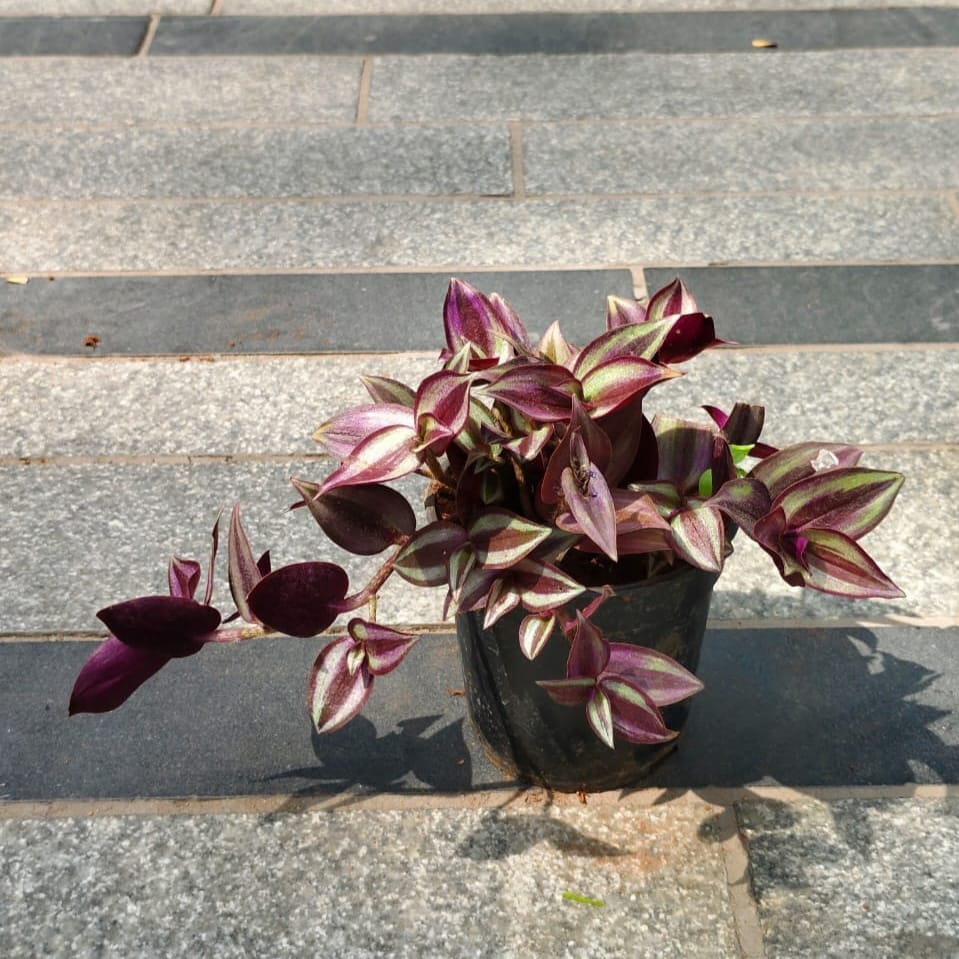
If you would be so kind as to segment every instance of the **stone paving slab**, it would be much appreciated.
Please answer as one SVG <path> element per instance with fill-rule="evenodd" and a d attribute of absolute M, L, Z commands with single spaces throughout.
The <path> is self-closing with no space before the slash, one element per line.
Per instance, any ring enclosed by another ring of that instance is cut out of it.
<path fill-rule="evenodd" d="M 479 15 L 443 15 L 279 16 L 162 17 L 149 51 L 151 55 L 195 55 L 308 54 L 339 55 L 455 53 L 504 56 L 534 53 L 571 54 L 637 51 L 665 53 L 749 50 L 754 37 L 774 37 L 782 50 L 804 50 L 882 47 L 947 46 L 959 43 L 959 11 L 938 8 L 847 10 L 604 13 L 600 14 L 518 13 Z"/>
<path fill-rule="evenodd" d="M 435 349 L 425 356 L 344 356 L 194 360 L 187 362 L 125 360 L 56 362 L 14 358 L 0 364 L 0 457 L 41 459 L 49 457 L 295 455 L 319 453 L 310 436 L 320 424 L 347 407 L 371 402 L 358 377 L 364 374 L 384 375 L 414 385 L 438 368 Z M 706 402 L 728 410 L 738 399 L 766 405 L 765 439 L 780 446 L 813 438 L 872 444 L 959 443 L 959 349 L 947 350 L 794 352 L 714 351 L 685 366 L 687 376 L 651 391 L 645 405 L 650 416 L 658 410 L 709 422 L 700 405 Z"/>
<path fill-rule="evenodd" d="M 737 953 L 720 848 L 707 822 L 718 807 L 687 804 L 657 809 L 452 809 L 184 817 L 109 818 L 0 822 L 0 839 L 6 864 L 0 887 L 10 919 L 0 927 L 0 948 L 12 959 L 36 955 L 82 957 L 102 955 L 104 948 L 125 955 L 192 956 L 205 949 L 225 958 L 259 955 L 291 957 L 313 952 L 353 959 L 393 956 L 497 957 L 526 954 L 532 944 L 538 954 L 568 958 L 587 954 L 614 959 L 715 959 Z M 600 908 L 564 899 L 568 892 L 602 901 Z"/>
<path fill-rule="evenodd" d="M 766 938 L 765 946 L 768 959 L 844 959 L 857 955 L 888 959 L 951 959 L 959 954 L 959 802 L 954 798 L 919 802 L 907 800 L 842 800 L 826 804 L 749 801 L 736 805 L 748 843 L 752 879 Z"/>
<path fill-rule="evenodd" d="M 28 15 L 55 17 L 72 15 L 83 16 L 173 14 L 185 14 L 200 15 L 209 14 L 213 0 L 0 0 L 0 15 Z"/>
<path fill-rule="evenodd" d="M 41 279 L 23 285 L 0 283 L 0 352 L 54 355 L 91 355 L 84 342 L 89 335 L 99 336 L 95 356 L 215 353 L 270 353 L 438 351 L 442 336 L 442 307 L 450 278 L 449 273 L 344 274 L 59 278 L 53 282 Z M 500 292 L 515 306 L 531 334 L 539 337 L 556 318 L 573 340 L 586 340 L 604 327 L 606 295 L 633 296 L 631 272 L 622 269 L 491 272 L 457 274 L 486 292 Z M 902 280 L 903 291 L 910 291 L 908 274 Z"/>
<path fill-rule="evenodd" d="M 2 120 L 21 130 L 28 126 L 63 125 L 125 126 L 166 124 L 197 125 L 213 123 L 285 123 L 354 122 L 359 85 L 360 61 L 349 58 L 192 58 L 184 61 L 146 58 L 129 59 L 65 57 L 39 61 L 27 59 L 0 59 L 0 83 L 10 104 L 16 104 L 16 115 L 7 114 Z"/>
<path fill-rule="evenodd" d="M 0 20 L 0 56 L 14 55 L 19 56 L 131 56 L 137 53 L 144 38 L 149 20 L 145 17 L 74 18 L 20 17 L 8 17 Z"/>
<path fill-rule="evenodd" d="M 952 189 L 959 185 L 959 174 L 953 159 L 959 149 L 959 117 L 934 118 L 869 118 L 700 122 L 666 122 L 656 125 L 655 134 L 639 123 L 556 125 L 530 125 L 523 130 L 524 182 L 527 195 L 557 193 L 621 193 L 839 190 L 862 189 Z M 682 157 L 682 162 L 663 164 L 663 156 Z"/>
<path fill-rule="evenodd" d="M 501 59 L 463 56 L 381 57 L 374 64 L 369 117 L 377 122 L 457 120 L 526 120 L 671 119 L 687 117 L 726 117 L 924 115 L 955 112 L 959 85 L 959 60 L 954 51 L 927 49 L 776 53 L 768 56 L 762 52 L 714 54 L 630 54 L 556 57 L 522 56 Z"/>
<path fill-rule="evenodd" d="M 436 350 L 448 274 L 398 273 L 390 274 L 324 274 L 133 277 L 126 276 L 37 278 L 26 284 L 0 284 L 0 353 L 81 356 L 290 353 Z M 747 346 L 767 344 L 950 343 L 959 340 L 959 266 L 929 264 L 912 266 L 852 267 L 782 267 L 645 269 L 644 276 L 651 293 L 681 274 L 705 310 L 715 316 L 721 336 Z M 603 328 L 606 295 L 632 296 L 632 278 L 627 270 L 532 271 L 457 273 L 486 292 L 499 291 L 514 305 L 533 337 L 540 335 L 557 319 L 571 342 L 585 343 Z M 86 344 L 88 336 L 98 336 L 95 350 Z"/>
<path fill-rule="evenodd" d="M 505 13 L 542 10 L 579 12 L 636 11 L 636 0 L 223 0 L 223 12 L 229 14 L 274 14 L 435 13 Z M 705 10 L 741 10 L 868 9 L 879 7 L 950 6 L 954 0 L 895 0 L 894 4 L 887 0 L 643 0 L 642 10 L 667 10 L 682 11 Z M 83 5 L 102 3 L 118 4 L 127 3 L 142 9 L 143 0 L 29 0 L 31 8 L 67 4 Z M 4 4 L 13 0 L 0 0 L 0 11 Z"/>
<path fill-rule="evenodd" d="M 364 714 L 333 735 L 313 734 L 303 703 L 311 665 L 326 639 L 266 639 L 231 647 L 212 646 L 190 659 L 172 661 L 114 713 L 67 718 L 67 705 L 75 677 L 96 643 L 56 640 L 0 643 L 0 702 L 5 720 L 0 736 L 0 800 L 35 801 L 200 796 L 459 793 L 504 787 L 509 781 L 488 762 L 466 715 L 461 666 L 454 636 L 427 633 L 395 674 L 378 680 Z M 959 780 L 959 681 L 952 666 L 959 628 L 768 628 L 708 630 L 698 673 L 707 688 L 695 697 L 679 746 L 642 785 L 680 790 L 767 785 L 851 787 L 949 783 Z"/>
<path fill-rule="evenodd" d="M 6 800 L 194 796 L 283 795 L 454 792 L 501 787 L 506 780 L 486 759 L 467 720 L 464 696 L 449 693 L 463 686 L 459 654 L 452 638 L 428 635 L 415 646 L 399 671 L 377 685 L 365 713 L 339 731 L 322 737 L 314 733 L 304 704 L 311 666 L 327 639 L 267 639 L 231 647 L 210 647 L 193 659 L 172 661 L 114 713 L 67 718 L 67 703 L 78 671 L 97 644 L 86 642 L 0 643 L 4 722 L 0 796 Z"/>
<path fill-rule="evenodd" d="M 697 195 L 605 200 L 470 200 L 268 201 L 71 203 L 42 201 L 21 205 L 0 202 L 0 273 L 311 269 L 315 268 L 412 267 L 420 271 L 519 266 L 576 268 L 634 263 L 679 264 L 819 263 L 953 260 L 959 247 L 959 221 L 945 194 L 811 194 L 731 196 Z"/>
<path fill-rule="evenodd" d="M 0 578 L 10 584 L 0 615 L 0 634 L 101 630 L 94 611 L 130 597 L 166 591 L 166 563 L 171 553 L 204 560 L 209 551 L 209 531 L 217 510 L 239 498 L 255 551 L 272 548 L 274 565 L 313 559 L 331 560 L 345 566 L 355 587 L 365 584 L 378 567 L 375 559 L 354 557 L 327 543 L 308 515 L 286 510 L 297 499 L 287 481 L 290 475 L 318 479 L 327 472 L 316 462 L 214 462 L 192 464 L 131 465 L 111 464 L 0 468 L 0 494 L 12 507 L 0 514 Z M 954 451 L 872 451 L 865 462 L 878 468 L 900 469 L 908 478 L 895 507 L 882 525 L 863 542 L 867 550 L 907 594 L 904 599 L 852 601 L 787 586 L 779 578 L 767 554 L 741 536 L 713 597 L 712 617 L 719 620 L 864 618 L 896 616 L 957 617 L 959 609 L 955 584 L 959 570 L 952 542 L 941 533 L 952 518 L 936 507 L 959 497 L 959 455 Z M 381 593 L 380 611 L 383 621 L 401 624 L 428 624 L 442 621 L 443 593 L 438 589 L 419 589 L 393 579 Z M 233 610 L 221 574 L 214 600 L 224 612 Z M 411 481 L 400 486 L 414 505 L 421 501 L 418 484 Z"/>
<path fill-rule="evenodd" d="M 446 195 L 510 195 L 513 191 L 509 138 L 506 128 L 445 126 L 395 129 L 336 128 L 332 129 L 208 128 L 89 131 L 36 129 L 8 132 L 0 142 L 0 198 L 23 198 L 298 197 L 351 194 Z"/>
<path fill-rule="evenodd" d="M 644 276 L 651 292 L 669 283 L 678 271 L 701 303 L 720 323 L 724 335 L 744 344 L 911 342 L 959 342 L 959 266 L 930 264 L 915 266 L 832 267 L 673 269 L 647 269 Z"/>

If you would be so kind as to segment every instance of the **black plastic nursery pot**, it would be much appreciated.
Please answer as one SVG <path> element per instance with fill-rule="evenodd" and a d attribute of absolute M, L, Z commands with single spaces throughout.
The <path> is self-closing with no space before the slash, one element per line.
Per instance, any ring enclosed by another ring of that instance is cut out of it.
<path fill-rule="evenodd" d="M 641 745 L 618 741 L 613 750 L 599 740 L 588 725 L 584 709 L 556 704 L 536 681 L 564 678 L 569 645 L 558 629 L 534 661 L 527 660 L 518 645 L 518 627 L 526 612 L 519 608 L 498 621 L 491 629 L 483 629 L 483 611 L 460 614 L 456 621 L 463 666 L 465 691 L 471 720 L 492 762 L 509 777 L 565 792 L 609 790 L 635 784 L 676 747 L 676 738 L 665 744 Z M 665 653 L 694 673 L 697 669 L 714 584 L 719 576 L 684 565 L 679 568 L 642 583 L 615 587 L 615 596 L 603 603 L 591 619 L 613 641 L 650 647 Z M 690 699 L 662 709 L 667 728 L 679 731 L 687 720 Z M 572 609 L 584 607 L 595 595 L 589 592 L 570 605 Z"/>

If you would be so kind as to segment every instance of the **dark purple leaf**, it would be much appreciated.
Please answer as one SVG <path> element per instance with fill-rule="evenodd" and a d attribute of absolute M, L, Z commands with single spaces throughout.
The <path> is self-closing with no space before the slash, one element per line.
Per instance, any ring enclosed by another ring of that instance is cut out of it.
<path fill-rule="evenodd" d="M 134 691 L 168 662 L 169 657 L 132 647 L 111 636 L 101 644 L 85 662 L 74 685 L 69 706 L 69 714 L 107 712 L 120 706 Z"/>
<path fill-rule="evenodd" d="M 571 706 L 581 705 L 588 702 L 595 689 L 595 680 L 591 678 L 537 681 L 537 685 L 544 689 L 553 700 L 562 705 Z"/>
<path fill-rule="evenodd" d="M 185 657 L 197 653 L 216 630 L 221 620 L 220 613 L 214 608 L 186 598 L 167 596 L 148 596 L 126 601 L 100 610 L 96 615 L 116 638 L 128 646 L 158 655 L 173 658 Z"/>
<path fill-rule="evenodd" d="M 697 492 L 700 477 L 704 471 L 711 468 L 713 462 L 715 430 L 710 427 L 657 413 L 652 425 L 656 435 L 658 455 L 658 479 L 673 482 L 682 493 Z"/>
<path fill-rule="evenodd" d="M 610 491 L 604 476 L 588 459 L 582 439 L 576 435 L 571 446 L 571 464 L 561 475 L 561 485 L 566 503 L 583 532 L 615 562 L 617 558 L 615 509 Z"/>
<path fill-rule="evenodd" d="M 330 540 L 355 555 L 374 555 L 392 545 L 401 543 L 415 531 L 416 519 L 412 508 L 402 495 L 389 487 L 377 484 L 341 487 L 321 496 L 317 495 L 318 485 L 295 479 L 290 481 L 302 496 L 311 513 Z"/>
<path fill-rule="evenodd" d="M 726 344 L 726 341 L 716 339 L 713 318 L 700 312 L 682 314 L 672 326 L 656 357 L 657 361 L 663 363 L 679 363 L 691 359 L 707 348 Z"/>
<path fill-rule="evenodd" d="M 508 366 L 503 372 L 497 372 L 494 379 L 483 388 L 484 393 L 538 422 L 552 422 L 567 421 L 571 414 L 571 399 L 580 389 L 578 381 L 565 367 L 553 364 L 531 362 Z"/>
<path fill-rule="evenodd" d="M 248 598 L 250 607 L 255 616 L 272 630 L 292 636 L 309 637 L 320 633 L 334 621 L 338 612 L 338 604 L 345 596 L 349 585 L 347 573 L 335 564 L 323 562 L 303 562 L 282 567 L 265 576 L 254 588 Z"/>
<path fill-rule="evenodd" d="M 795 574 L 805 586 L 836 595 L 854 598 L 898 598 L 905 595 L 882 571 L 865 551 L 854 541 L 841 533 L 832 530 L 804 529 L 803 533 L 804 545 L 802 557 L 805 568 Z"/>
<path fill-rule="evenodd" d="M 467 532 L 455 522 L 438 521 L 428 525 L 417 531 L 399 552 L 394 561 L 394 570 L 407 581 L 419 586 L 438 586 L 448 583 L 448 569 L 451 554 L 468 542 Z"/>
<path fill-rule="evenodd" d="M 251 545 L 240 519 L 238 502 L 232 508 L 228 544 L 228 571 L 230 590 L 238 612 L 245 621 L 252 623 L 256 621 L 247 603 L 247 596 L 262 576 L 255 560 Z"/>
<path fill-rule="evenodd" d="M 597 678 L 607 666 L 610 655 L 610 645 L 598 628 L 590 621 L 584 618 L 581 612 L 577 612 L 576 627 L 567 662 L 566 679 Z"/>
<path fill-rule="evenodd" d="M 169 594 L 174 597 L 192 599 L 198 586 L 201 574 L 200 564 L 193 560 L 183 559 L 173 556 L 170 561 L 168 569 Z"/>

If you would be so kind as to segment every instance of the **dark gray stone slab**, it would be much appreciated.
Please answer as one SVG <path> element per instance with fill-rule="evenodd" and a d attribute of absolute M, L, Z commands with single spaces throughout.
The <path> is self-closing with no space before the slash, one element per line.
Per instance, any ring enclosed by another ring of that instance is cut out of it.
<path fill-rule="evenodd" d="M 463 687 L 457 649 L 449 636 L 427 636 L 418 643 L 398 672 L 377 684 L 365 714 L 336 733 L 321 737 L 313 732 L 303 703 L 311 666 L 325 640 L 264 640 L 230 648 L 209 648 L 189 660 L 173 660 L 116 712 L 67 718 L 67 705 L 75 676 L 96 645 L 86 642 L 0 645 L 0 712 L 4 717 L 0 755 L 0 795 L 2 799 L 325 793 L 348 791 L 452 792 L 498 784 L 503 779 L 484 758 L 467 723 L 463 698 L 447 691 Z"/>
<path fill-rule="evenodd" d="M 98 335 L 97 355 L 220 353 L 286 353 L 436 350 L 449 274 L 242 275 L 135 278 L 130 277 L 39 279 L 24 285 L 0 284 L 0 352 L 69 355 L 90 353 L 83 340 L 92 333 Z M 514 306 L 529 329 L 542 331 L 559 319 L 573 341 L 589 339 L 602 327 L 606 294 L 632 295 L 632 278 L 627 270 L 469 273 L 462 277 L 485 291 L 502 293 Z"/>
<path fill-rule="evenodd" d="M 704 308 L 722 321 L 723 336 L 751 345 L 790 343 L 953 342 L 959 339 L 959 265 L 918 265 L 914 266 L 742 267 L 648 269 L 644 272 L 650 294 L 680 274 Z"/>
<path fill-rule="evenodd" d="M 171 662 L 115 713 L 66 719 L 66 705 L 75 675 L 94 646 L 81 642 L 0 644 L 0 711 L 5 717 L 0 754 L 0 799 L 46 799 L 369 791 L 459 791 L 503 784 L 502 776 L 486 761 L 465 717 L 463 697 L 449 694 L 463 684 L 453 637 L 433 635 L 422 639 L 396 675 L 378 682 L 366 714 L 330 737 L 312 735 L 302 705 L 309 667 L 321 644 L 320 640 L 279 640 L 210 648 L 191 659 Z M 801 786 L 959 782 L 959 689 L 956 665 L 959 629 L 847 629 L 712 630 L 707 634 L 700 671 L 707 689 L 696 698 L 681 746 L 644 785 L 690 788 L 767 783 Z"/>
<path fill-rule="evenodd" d="M 959 783 L 959 628 L 852 628 L 717 630 L 707 633 L 699 673 L 706 687 L 693 703 L 690 719 L 678 749 L 651 778 L 647 785 L 689 787 L 776 784 L 797 786 L 898 785 L 908 783 Z"/>
<path fill-rule="evenodd" d="M 0 56 L 131 56 L 137 52 L 144 37 L 148 23 L 148 17 L 0 17 Z"/>
<path fill-rule="evenodd" d="M 163 18 L 150 49 L 151 55 L 215 54 L 411 54 L 444 53 L 517 55 L 531 53 L 554 54 L 642 52 L 718 52 L 750 49 L 753 38 L 770 38 L 789 51 L 886 46 L 947 46 L 959 42 L 959 10 L 920 7 L 911 9 L 612 13 L 598 14 L 527 13 L 504 15 L 338 16 Z"/>

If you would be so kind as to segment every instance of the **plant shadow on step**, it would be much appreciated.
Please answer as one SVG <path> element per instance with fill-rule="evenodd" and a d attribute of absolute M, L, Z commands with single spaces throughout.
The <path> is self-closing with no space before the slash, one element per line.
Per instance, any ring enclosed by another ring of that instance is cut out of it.
<path fill-rule="evenodd" d="M 686 788 L 759 784 L 808 786 L 895 785 L 917 782 L 959 782 L 959 741 L 945 742 L 935 728 L 950 729 L 944 721 L 958 712 L 959 684 L 950 647 L 955 647 L 956 631 L 897 627 L 884 629 L 820 628 L 719 629 L 708 631 L 699 672 L 707 688 L 696 697 L 678 748 L 642 785 Z"/>

